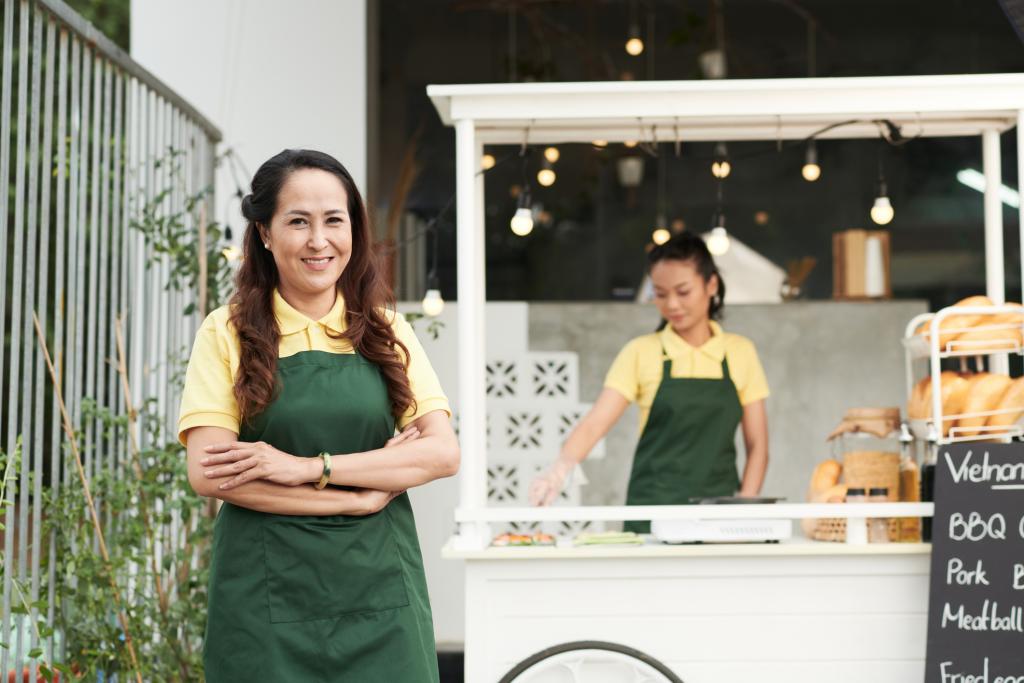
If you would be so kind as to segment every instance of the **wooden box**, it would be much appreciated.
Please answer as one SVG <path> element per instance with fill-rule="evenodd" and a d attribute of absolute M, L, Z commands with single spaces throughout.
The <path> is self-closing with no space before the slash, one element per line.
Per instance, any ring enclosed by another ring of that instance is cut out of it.
<path fill-rule="evenodd" d="M 866 299 L 886 299 L 892 297 L 890 273 L 890 232 L 883 230 L 850 229 L 833 234 L 833 298 L 849 300 Z M 876 249 L 874 257 L 869 252 Z"/>

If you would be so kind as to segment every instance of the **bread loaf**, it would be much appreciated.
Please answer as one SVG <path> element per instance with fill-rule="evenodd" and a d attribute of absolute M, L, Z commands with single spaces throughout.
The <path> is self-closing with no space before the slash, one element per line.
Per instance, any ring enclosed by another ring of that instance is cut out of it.
<path fill-rule="evenodd" d="M 986 373 L 979 373 L 970 379 L 965 402 L 962 413 L 975 413 L 995 410 L 1000 403 L 1012 383 L 1011 379 L 1005 375 Z M 984 431 L 975 428 L 984 426 L 988 421 L 988 415 L 978 417 L 965 417 L 960 419 L 957 426 L 963 428 L 960 436 L 976 436 Z"/>
<path fill-rule="evenodd" d="M 1005 427 L 1015 424 L 1024 414 L 1024 376 L 1013 380 L 995 409 L 1001 410 L 1006 409 L 1014 409 L 1014 412 L 994 415 L 990 416 L 986 424 L 993 427 Z"/>
<path fill-rule="evenodd" d="M 836 460 L 828 459 L 818 464 L 813 471 L 810 483 L 808 498 L 812 499 L 818 494 L 836 485 L 841 475 L 841 466 Z"/>
<path fill-rule="evenodd" d="M 964 411 L 964 407 L 971 382 L 966 377 L 952 371 L 943 371 L 940 376 L 940 384 L 942 411 L 943 415 L 956 415 Z M 926 377 L 915 386 L 908 408 L 908 416 L 912 419 L 925 419 L 932 416 L 932 386 L 931 377 Z M 949 431 L 956 423 L 956 419 L 944 419 L 942 427 L 943 435 L 948 435 Z"/>
<path fill-rule="evenodd" d="M 1020 348 L 1022 341 L 1022 331 L 1021 327 L 1024 322 L 1024 313 L 1018 312 L 1013 312 L 989 316 L 982 316 L 975 324 L 975 328 L 963 333 L 956 338 L 956 346 L 961 350 L 970 350 L 974 348 L 988 350 L 1007 350 L 1012 351 Z M 1016 303 L 1008 303 L 1007 306 L 1022 307 Z"/>
<path fill-rule="evenodd" d="M 939 350 L 944 352 L 947 344 L 978 323 L 984 316 L 976 314 L 964 314 L 962 315 L 951 315 L 943 319 L 939 324 Z M 965 307 L 992 306 L 993 302 L 986 296 L 972 296 L 957 302 L 953 307 Z M 926 340 L 930 339 L 929 333 L 931 324 L 930 320 L 919 327 L 917 333 L 923 335 Z"/>

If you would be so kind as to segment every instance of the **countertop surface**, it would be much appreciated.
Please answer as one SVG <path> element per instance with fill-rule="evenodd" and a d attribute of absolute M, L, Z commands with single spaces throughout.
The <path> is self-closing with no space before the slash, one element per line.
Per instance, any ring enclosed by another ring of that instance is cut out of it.
<path fill-rule="evenodd" d="M 928 555 L 931 550 L 931 543 L 898 543 L 852 544 L 814 541 L 801 536 L 777 543 L 734 543 L 666 544 L 649 541 L 643 545 L 533 546 L 491 547 L 473 550 L 458 549 L 453 537 L 442 547 L 442 556 L 447 559 L 484 560 L 524 560 L 601 558 L 612 559 L 641 558 L 704 557 L 829 556 L 872 555 Z"/>

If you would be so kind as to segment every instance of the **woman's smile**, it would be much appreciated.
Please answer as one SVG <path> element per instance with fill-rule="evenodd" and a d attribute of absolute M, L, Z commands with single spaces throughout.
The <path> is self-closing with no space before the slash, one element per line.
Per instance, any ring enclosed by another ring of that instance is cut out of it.
<path fill-rule="evenodd" d="M 327 269 L 331 262 L 335 257 L 331 256 L 326 257 L 307 257 L 301 259 L 308 269 L 315 271 L 322 271 Z"/>

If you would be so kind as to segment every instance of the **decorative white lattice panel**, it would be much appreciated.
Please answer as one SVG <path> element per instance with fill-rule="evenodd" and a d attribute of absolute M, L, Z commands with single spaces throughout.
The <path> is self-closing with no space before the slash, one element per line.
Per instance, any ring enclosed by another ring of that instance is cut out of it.
<path fill-rule="evenodd" d="M 520 379 L 524 362 L 523 358 L 503 358 L 488 360 L 486 366 L 486 395 L 488 399 L 518 399 L 521 395 L 524 382 Z"/>
<path fill-rule="evenodd" d="M 575 403 L 579 401 L 578 354 L 570 352 L 532 352 L 527 355 L 525 360 L 529 383 L 529 396 L 534 399 L 571 402 Z"/>

